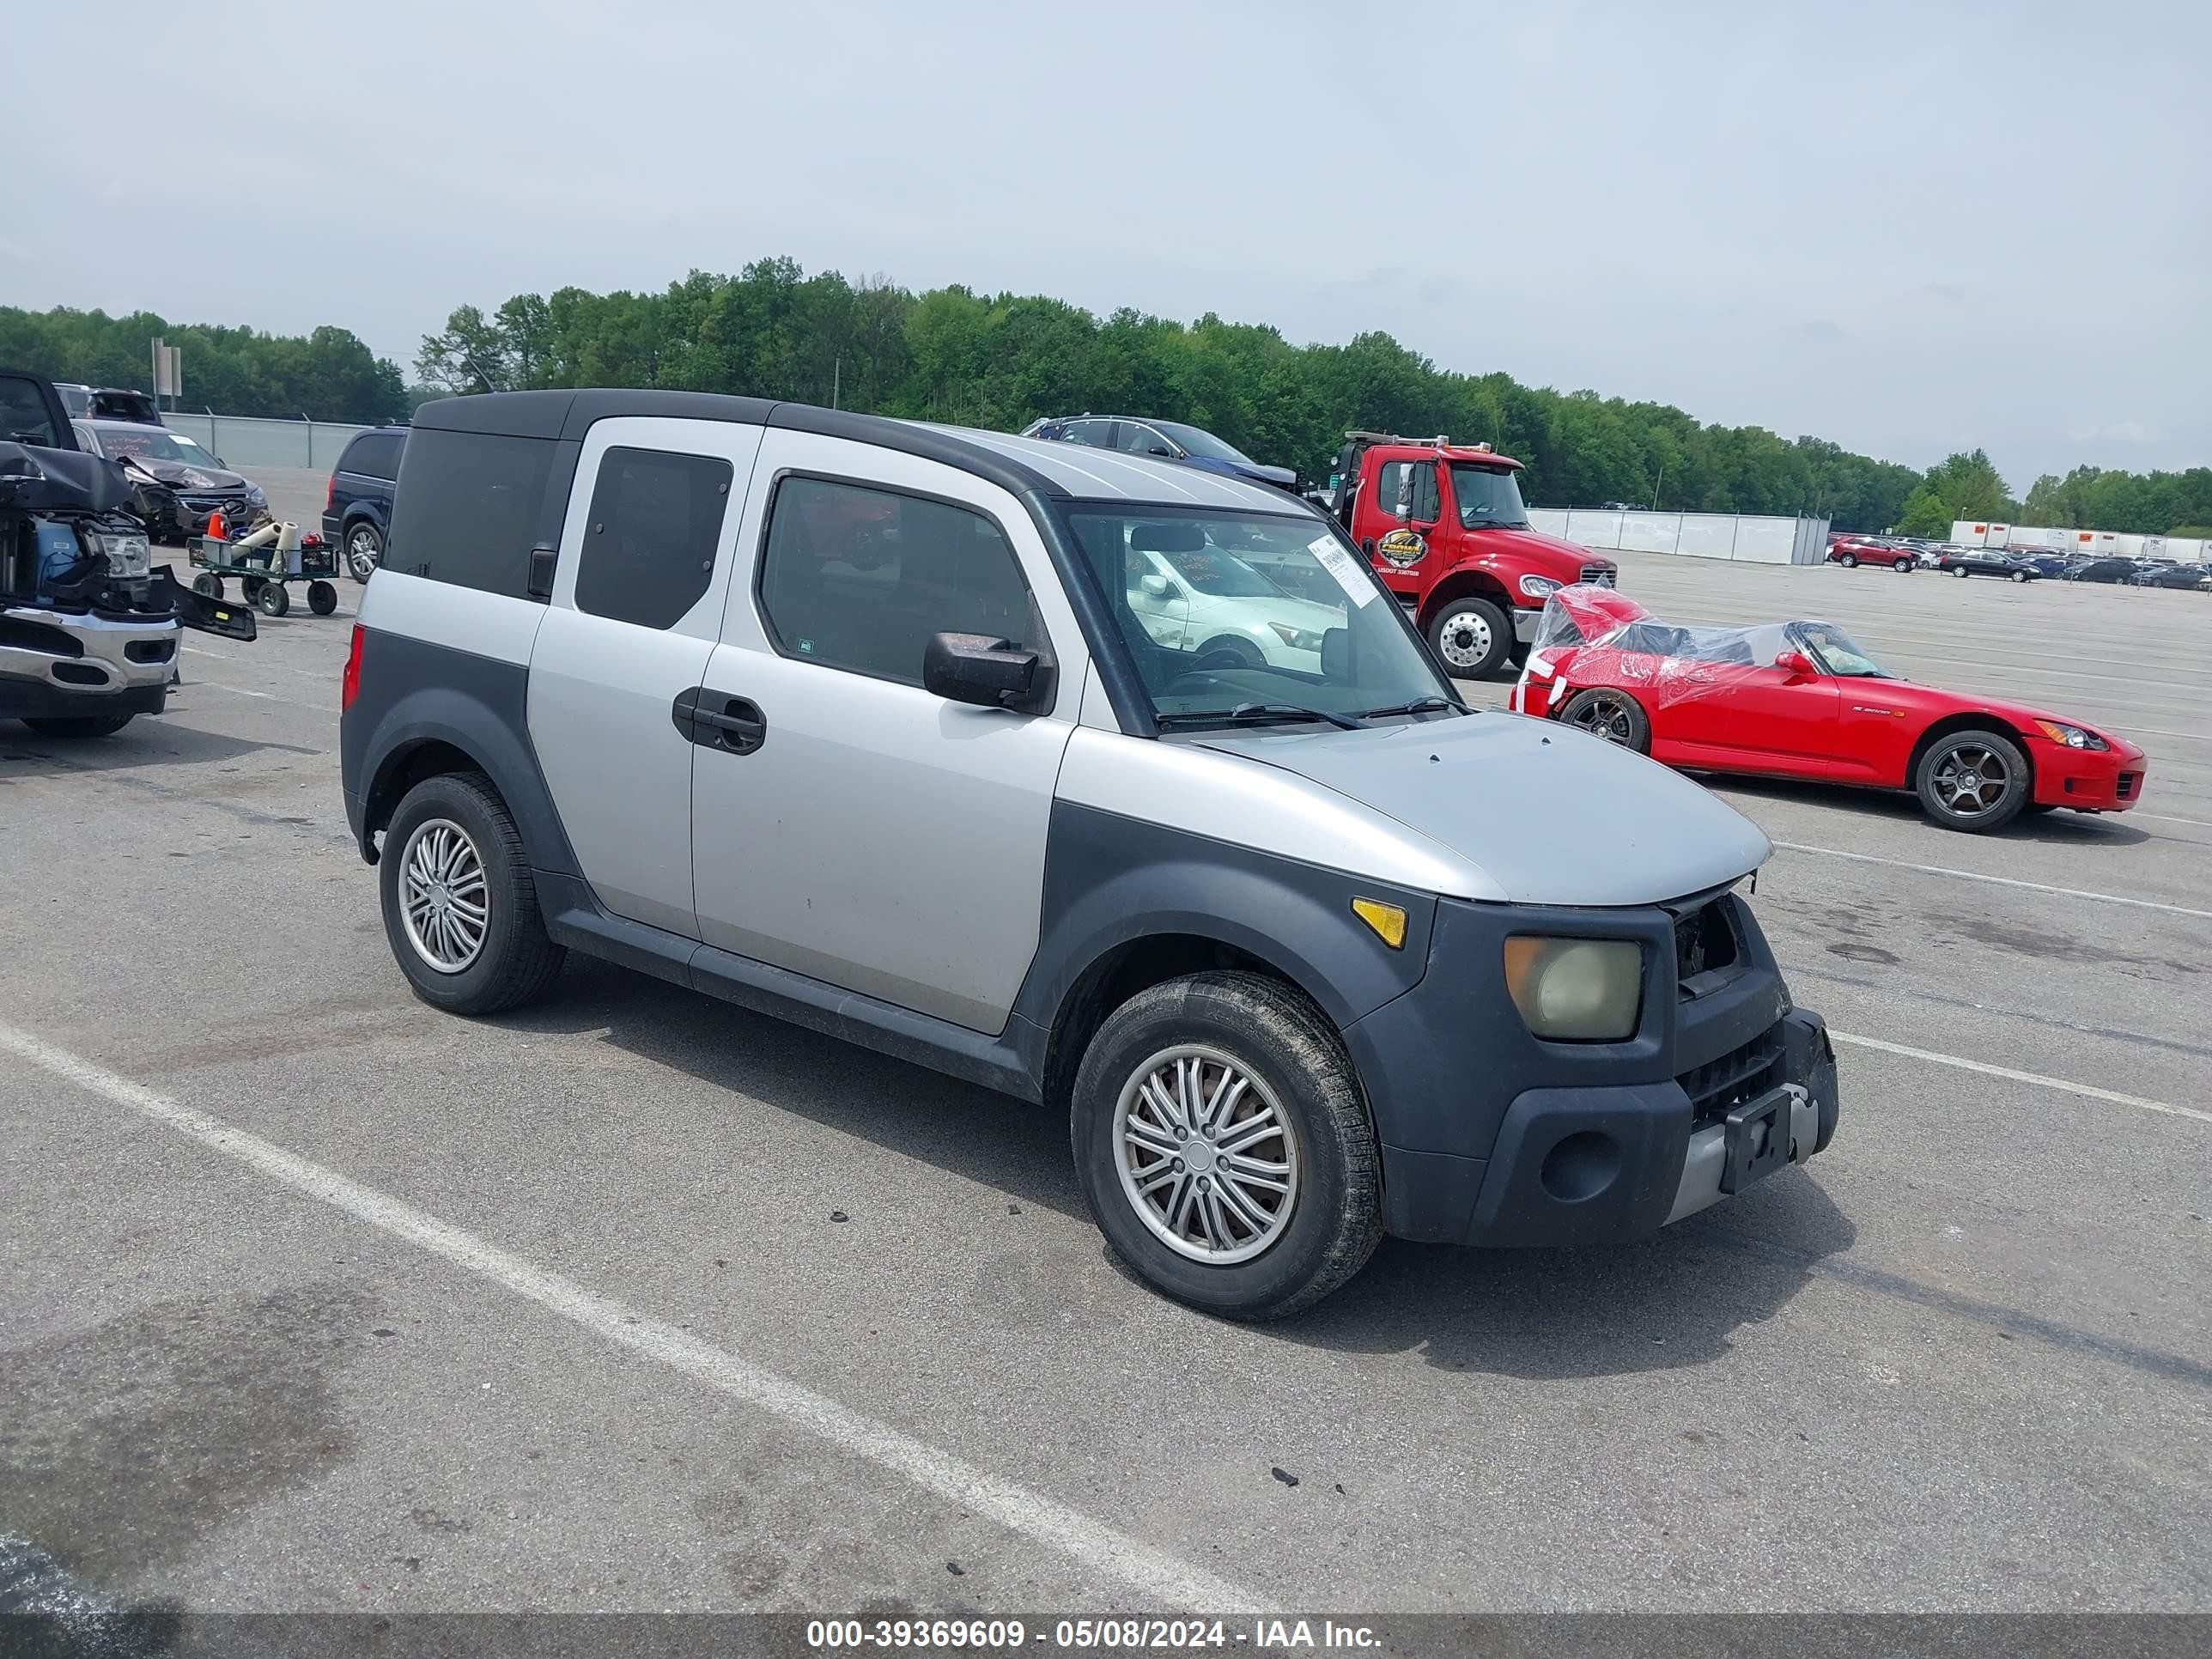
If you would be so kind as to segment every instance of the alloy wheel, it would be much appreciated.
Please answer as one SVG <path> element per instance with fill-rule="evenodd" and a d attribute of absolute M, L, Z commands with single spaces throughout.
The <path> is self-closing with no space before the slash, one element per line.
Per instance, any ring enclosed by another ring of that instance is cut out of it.
<path fill-rule="evenodd" d="M 467 832 L 449 818 L 431 818 L 415 827 L 401 853 L 400 884 L 404 927 L 408 940 L 422 961 L 441 974 L 465 972 L 482 954 L 489 928 L 489 890 L 481 854 Z"/>
<path fill-rule="evenodd" d="M 1289 1226 L 1299 1196 L 1300 1163 L 1295 1127 L 1266 1084 L 1226 1052 L 1206 1044 L 1183 1044 L 1156 1053 L 1136 1068 L 1118 1098 L 1112 1129 L 1117 1172 L 1124 1195 L 1148 1231 L 1178 1254 L 1206 1265 L 1228 1266 L 1253 1259 L 1273 1244 Z"/>
<path fill-rule="evenodd" d="M 373 532 L 365 526 L 357 526 L 349 537 L 347 542 L 347 555 L 350 574 L 356 580 L 366 582 L 377 568 L 380 549 Z"/>
<path fill-rule="evenodd" d="M 1488 623 L 1479 612 L 1470 611 L 1450 617 L 1439 631 L 1440 651 L 1449 665 L 1454 668 L 1470 671 L 1480 665 L 1492 652 L 1492 635 Z"/>
<path fill-rule="evenodd" d="M 1949 751 L 1939 764 L 1933 779 L 1935 794 L 1947 811 L 1961 818 L 1985 816 L 2003 800 L 2012 781 L 2010 768 L 2005 758 L 1986 744 L 1965 743 Z"/>
<path fill-rule="evenodd" d="M 1568 723 L 1606 741 L 1625 746 L 1633 745 L 1633 730 L 1628 708 L 1620 698 L 1609 694 L 1590 698 L 1573 714 Z"/>

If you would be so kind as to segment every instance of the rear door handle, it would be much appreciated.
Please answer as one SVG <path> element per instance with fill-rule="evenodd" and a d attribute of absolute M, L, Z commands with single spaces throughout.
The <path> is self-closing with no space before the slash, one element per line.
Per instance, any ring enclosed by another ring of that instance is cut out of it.
<path fill-rule="evenodd" d="M 764 744 L 766 732 L 766 719 L 757 705 L 748 699 L 726 697 L 695 686 L 678 696 L 672 708 L 672 720 L 690 741 L 739 755 L 751 754 Z"/>

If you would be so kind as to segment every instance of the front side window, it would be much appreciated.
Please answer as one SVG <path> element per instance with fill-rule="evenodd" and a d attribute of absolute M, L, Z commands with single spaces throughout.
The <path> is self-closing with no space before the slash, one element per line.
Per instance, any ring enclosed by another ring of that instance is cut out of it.
<path fill-rule="evenodd" d="M 1434 525 L 1440 513 L 1434 463 L 1425 461 L 1398 461 L 1383 464 L 1379 469 L 1376 496 L 1376 508 L 1385 516 L 1395 517 L 1398 503 L 1409 491 L 1412 507 L 1409 522 L 1420 525 Z"/>
<path fill-rule="evenodd" d="M 580 611 L 647 628 L 667 629 L 688 612 L 708 591 L 732 476 L 731 462 L 720 459 L 616 446 L 605 453 L 595 483 L 576 575 L 574 603 Z"/>
<path fill-rule="evenodd" d="M 757 592 L 769 633 L 782 654 L 873 677 L 919 686 L 927 641 L 939 631 L 984 635 L 1048 654 L 1049 647 L 1015 554 L 999 525 L 984 514 L 954 503 L 833 480 L 793 475 L 780 480 L 771 506 Z"/>
<path fill-rule="evenodd" d="M 1154 423 L 1159 432 L 1180 446 L 1187 453 L 1208 459 L 1249 465 L 1254 464 L 1248 456 L 1211 433 L 1181 422 L 1162 422 Z"/>
<path fill-rule="evenodd" d="M 1178 458 L 1176 447 L 1167 437 L 1150 425 L 1139 422 L 1124 421 L 1119 423 L 1115 447 L 1125 453 L 1171 459 Z"/>
<path fill-rule="evenodd" d="M 1457 702 L 1365 564 L 1328 522 L 1310 516 L 1193 514 L 1149 507 L 1083 505 L 1068 509 L 1068 521 L 1158 714 L 1184 725 L 1229 724 L 1243 704 L 1279 705 L 1353 718 L 1431 698 Z"/>
<path fill-rule="evenodd" d="M 1528 527 L 1527 510 L 1513 471 L 1468 465 L 1454 465 L 1451 468 L 1451 483 L 1458 514 L 1462 528 Z"/>

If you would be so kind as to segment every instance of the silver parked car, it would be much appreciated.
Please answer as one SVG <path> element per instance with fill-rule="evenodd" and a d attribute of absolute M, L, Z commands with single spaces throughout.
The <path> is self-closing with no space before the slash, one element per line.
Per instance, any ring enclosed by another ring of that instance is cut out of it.
<path fill-rule="evenodd" d="M 1070 1113 L 1077 1172 L 1099 1226 L 1121 1257 L 1161 1292 L 1232 1317 L 1276 1317 L 1309 1305 L 1356 1273 L 1384 1233 L 1475 1245 L 1633 1239 L 1808 1158 L 1829 1142 L 1839 1111 L 1835 1061 L 1820 1018 L 1795 1006 L 1739 886 L 1771 851 L 1760 831 L 1695 783 L 1582 732 L 1468 708 L 1335 523 L 1278 489 L 1144 458 L 743 398 L 587 390 L 483 395 L 422 410 L 398 476 L 386 563 L 367 590 L 343 685 L 343 792 L 399 968 L 424 1001 L 465 1016 L 510 1009 L 551 991 L 567 951 L 581 951 Z"/>

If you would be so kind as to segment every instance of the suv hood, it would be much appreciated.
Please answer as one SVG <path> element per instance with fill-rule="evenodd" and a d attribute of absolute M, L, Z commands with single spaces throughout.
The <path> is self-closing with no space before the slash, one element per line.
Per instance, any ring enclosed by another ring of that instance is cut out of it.
<path fill-rule="evenodd" d="M 1202 744 L 1220 753 L 1287 770 L 1386 815 L 1449 849 L 1480 875 L 1480 890 L 1453 896 L 1554 906 L 1620 907 L 1663 902 L 1733 883 L 1769 858 L 1771 846 L 1757 826 L 1697 784 L 1643 757 L 1580 732 L 1518 716 L 1483 713 L 1343 732 L 1299 727 L 1208 733 Z"/>
<path fill-rule="evenodd" d="M 172 489 L 201 491 L 236 492 L 246 488 L 246 478 L 235 472 L 169 459 L 140 455 L 128 455 L 120 463 L 127 469 L 136 471 L 154 481 Z"/>

